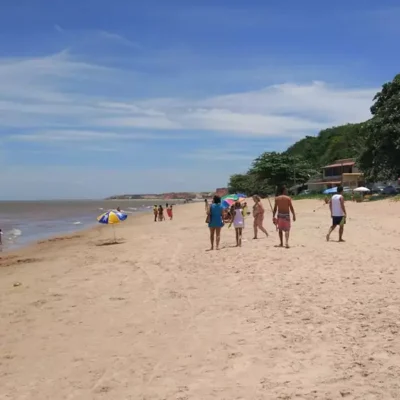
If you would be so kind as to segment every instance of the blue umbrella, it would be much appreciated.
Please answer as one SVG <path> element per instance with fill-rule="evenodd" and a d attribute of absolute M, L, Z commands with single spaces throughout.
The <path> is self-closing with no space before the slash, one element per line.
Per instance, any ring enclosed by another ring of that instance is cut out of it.
<path fill-rule="evenodd" d="M 246 195 L 241 193 L 237 193 L 236 196 L 239 198 L 247 198 L 247 196 Z"/>
<path fill-rule="evenodd" d="M 337 193 L 337 187 L 333 187 L 335 188 L 330 188 L 325 190 L 323 193 L 324 194 L 330 194 Z"/>

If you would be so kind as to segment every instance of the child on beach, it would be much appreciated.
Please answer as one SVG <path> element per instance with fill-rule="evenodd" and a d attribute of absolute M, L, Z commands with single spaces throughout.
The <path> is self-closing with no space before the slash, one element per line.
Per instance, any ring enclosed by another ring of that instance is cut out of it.
<path fill-rule="evenodd" d="M 242 241 L 242 233 L 244 225 L 244 220 L 243 211 L 240 202 L 236 202 L 231 212 L 231 222 L 229 226 L 229 227 L 233 224 L 235 229 L 236 241 L 236 247 L 241 247 Z"/>

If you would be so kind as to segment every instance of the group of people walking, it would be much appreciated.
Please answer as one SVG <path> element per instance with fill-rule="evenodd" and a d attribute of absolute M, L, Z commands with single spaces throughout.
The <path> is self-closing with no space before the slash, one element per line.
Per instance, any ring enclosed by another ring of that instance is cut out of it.
<path fill-rule="evenodd" d="M 289 235 L 291 226 L 290 217 L 291 212 L 295 222 L 296 218 L 291 199 L 287 194 L 286 187 L 282 187 L 275 199 L 275 206 L 273 210 L 273 223 L 278 231 L 280 239 L 280 246 L 283 247 L 283 235 L 285 232 L 286 247 L 289 247 Z M 221 231 L 225 224 L 223 216 L 224 211 L 221 202 L 220 196 L 214 196 L 212 204 L 206 208 L 207 216 L 206 221 L 210 230 L 210 250 L 214 250 L 214 245 L 217 251 L 220 247 Z M 235 230 L 236 246 L 239 247 L 242 245 L 242 240 L 243 230 L 245 226 L 245 220 L 247 213 L 242 206 L 241 202 L 237 201 L 232 207 L 228 229 L 233 225 Z M 260 197 L 256 195 L 252 197 L 254 202 L 253 211 L 253 229 L 254 233 L 253 240 L 258 239 L 258 232 L 260 231 L 268 237 L 268 232 L 264 227 L 264 222 L 265 210 Z"/>
<path fill-rule="evenodd" d="M 162 205 L 153 205 L 154 222 L 160 221 L 165 221 L 166 219 L 164 212 L 164 209 Z M 173 219 L 173 206 L 167 203 L 165 207 L 165 210 L 170 221 L 171 220 Z"/>
<path fill-rule="evenodd" d="M 284 247 L 289 248 L 289 240 L 291 228 L 291 221 L 296 222 L 296 215 L 291 199 L 285 186 L 282 186 L 275 197 L 273 209 L 271 202 L 272 222 L 279 236 L 279 243 L 278 247 Z M 210 231 L 210 250 L 220 249 L 221 231 L 225 224 L 224 217 L 224 210 L 219 196 L 214 196 L 211 206 L 206 202 L 207 223 Z M 343 189 L 340 185 L 337 189 L 337 194 L 330 199 L 329 205 L 332 222 L 325 240 L 329 241 L 331 233 L 339 226 L 339 242 L 344 242 L 343 238 L 344 226 L 346 222 L 346 209 L 344 204 Z M 242 236 L 247 214 L 244 210 L 241 203 L 238 201 L 234 203 L 230 212 L 229 228 L 233 225 L 235 230 L 236 246 L 239 247 L 242 245 Z M 254 239 L 258 239 L 258 232 L 260 231 L 268 237 L 269 235 L 263 225 L 265 213 L 264 207 L 259 196 L 254 195 L 253 218 Z"/>

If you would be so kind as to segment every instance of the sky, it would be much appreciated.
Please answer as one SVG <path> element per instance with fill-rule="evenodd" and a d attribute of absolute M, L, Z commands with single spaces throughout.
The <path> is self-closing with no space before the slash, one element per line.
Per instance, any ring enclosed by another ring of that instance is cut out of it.
<path fill-rule="evenodd" d="M 277 2 L 262 0 L 147 0 L 142 2 L 127 0 L 20 0 L 3 2 L 0 18 L 0 199 L 19 199 L 100 198 L 121 193 L 156 193 L 172 191 L 212 191 L 227 184 L 230 174 L 246 172 L 254 158 L 264 151 L 282 151 L 305 135 L 316 135 L 320 130 L 345 123 L 359 122 L 369 118 L 373 97 L 382 85 L 399 73 L 400 53 L 395 50 L 400 32 L 400 5 L 397 0 L 362 0 L 326 2 L 314 0 L 284 0 Z"/>

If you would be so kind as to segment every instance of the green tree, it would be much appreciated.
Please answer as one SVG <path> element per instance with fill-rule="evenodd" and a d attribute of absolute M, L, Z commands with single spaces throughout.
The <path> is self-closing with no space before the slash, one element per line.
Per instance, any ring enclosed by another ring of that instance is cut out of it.
<path fill-rule="evenodd" d="M 374 98 L 375 104 L 370 108 L 373 118 L 364 124 L 363 128 L 366 138 L 364 148 L 358 160 L 359 166 L 368 180 L 386 180 L 397 179 L 400 175 L 400 73 L 390 82 L 384 84 L 381 91 L 377 93 Z"/>
<path fill-rule="evenodd" d="M 255 182 L 254 181 L 253 177 L 248 174 L 235 174 L 230 177 L 230 179 L 228 185 L 228 189 L 230 193 L 242 193 L 251 195 L 253 191 Z"/>
<path fill-rule="evenodd" d="M 362 130 L 362 124 L 347 124 L 340 126 L 334 127 L 323 130 L 316 136 L 309 136 L 297 142 L 288 148 L 285 153 L 292 156 L 299 156 L 309 162 L 311 166 L 317 169 L 321 168 L 321 166 L 329 164 L 338 159 L 345 158 L 356 158 L 364 146 L 365 136 Z"/>
<path fill-rule="evenodd" d="M 275 187 L 285 183 L 289 187 L 295 184 L 302 184 L 308 181 L 316 172 L 314 168 L 306 161 L 300 157 L 296 156 L 292 156 L 285 153 L 271 152 L 265 152 L 258 157 L 253 163 L 250 173 L 254 174 L 259 182 L 263 182 L 271 187 Z"/>
<path fill-rule="evenodd" d="M 274 192 L 274 188 L 269 186 L 263 179 L 259 179 L 259 177 L 253 173 L 249 172 L 245 174 L 235 174 L 231 176 L 228 185 L 228 189 L 230 193 L 243 193 L 249 196 L 256 194 L 263 196 L 270 194 Z"/>

